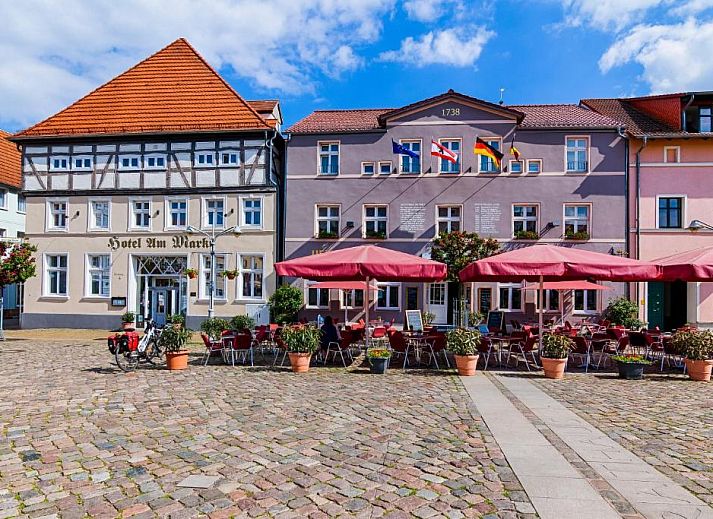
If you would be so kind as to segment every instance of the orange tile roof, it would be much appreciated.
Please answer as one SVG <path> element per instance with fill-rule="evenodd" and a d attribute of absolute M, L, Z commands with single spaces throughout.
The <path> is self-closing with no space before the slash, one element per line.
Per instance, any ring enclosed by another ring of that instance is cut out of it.
<path fill-rule="evenodd" d="M 202 131 L 265 130 L 271 127 L 193 48 L 185 39 L 180 38 L 53 116 L 15 135 L 19 138 L 28 137 L 159 133 Z"/>
<path fill-rule="evenodd" d="M 286 132 L 299 134 L 304 133 L 329 133 L 369 131 L 382 128 L 379 122 L 379 116 L 394 110 L 389 108 L 376 108 L 374 109 L 352 109 L 316 110 L 290 127 Z"/>
<path fill-rule="evenodd" d="M 11 134 L 0 129 L 0 184 L 21 188 L 22 184 L 21 163 L 21 155 L 15 144 L 7 139 Z"/>
<path fill-rule="evenodd" d="M 571 104 L 533 104 L 529 105 L 511 105 L 507 107 L 526 114 L 521 124 L 521 128 L 541 128 L 545 129 L 562 128 L 579 128 L 583 129 L 616 128 L 621 125 L 618 121 L 582 106 Z"/>

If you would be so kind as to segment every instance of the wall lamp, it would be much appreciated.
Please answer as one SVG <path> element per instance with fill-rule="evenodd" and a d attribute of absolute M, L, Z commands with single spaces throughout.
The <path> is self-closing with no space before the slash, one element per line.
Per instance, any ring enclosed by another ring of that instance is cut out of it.
<path fill-rule="evenodd" d="M 687 228 L 687 230 L 694 232 L 702 230 L 713 230 L 713 226 L 704 222 L 700 220 L 695 219 L 692 220 Z"/>

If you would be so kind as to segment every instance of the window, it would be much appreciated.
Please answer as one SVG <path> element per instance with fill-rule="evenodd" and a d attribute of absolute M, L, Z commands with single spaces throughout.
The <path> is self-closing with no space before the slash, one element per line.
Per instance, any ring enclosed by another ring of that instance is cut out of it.
<path fill-rule="evenodd" d="M 51 201 L 48 203 L 49 207 L 49 227 L 52 229 L 67 229 L 67 201 Z"/>
<path fill-rule="evenodd" d="M 7 236 L 7 229 L 3 228 L 0 228 L 0 237 L 3 238 Z"/>
<path fill-rule="evenodd" d="M 18 195 L 17 200 L 17 211 L 23 213 L 27 212 L 26 211 L 26 199 L 23 195 Z"/>
<path fill-rule="evenodd" d="M 520 311 L 522 308 L 522 292 L 520 284 L 499 284 L 499 294 L 498 309 L 505 311 Z"/>
<path fill-rule="evenodd" d="M 131 227 L 137 229 L 150 229 L 151 223 L 151 204 L 149 200 L 136 200 L 132 202 L 132 213 Z"/>
<path fill-rule="evenodd" d="M 595 313 L 597 310 L 597 291 L 593 290 L 574 290 L 574 313 Z"/>
<path fill-rule="evenodd" d="M 221 156 L 221 165 L 232 166 L 237 166 L 239 162 L 239 152 L 222 152 L 220 156 Z"/>
<path fill-rule="evenodd" d="M 320 174 L 325 175 L 335 175 L 339 173 L 339 148 L 340 146 L 338 142 L 318 142 L 319 150 L 319 159 L 320 163 L 319 170 Z"/>
<path fill-rule="evenodd" d="M 559 302 L 559 290 L 543 290 L 545 304 L 544 311 L 560 311 Z M 536 296 L 537 308 L 539 311 L 539 290 L 536 290 Z"/>
<path fill-rule="evenodd" d="M 317 236 L 321 238 L 338 238 L 340 234 L 340 206 L 335 206 L 317 205 L 317 217 L 316 221 L 317 225 Z"/>
<path fill-rule="evenodd" d="M 169 219 L 168 226 L 174 228 L 184 228 L 187 224 L 187 214 L 188 202 L 186 198 L 168 199 L 168 207 Z"/>
<path fill-rule="evenodd" d="M 260 228 L 262 224 L 262 199 L 258 198 L 244 198 L 242 201 L 242 225 L 247 227 Z"/>
<path fill-rule="evenodd" d="M 588 172 L 588 139 L 584 137 L 568 137 L 566 140 L 566 172 Z"/>
<path fill-rule="evenodd" d="M 92 158 L 88 157 L 73 157 L 73 170 L 92 170 Z"/>
<path fill-rule="evenodd" d="M 207 227 L 224 227 L 224 199 L 207 199 L 204 201 L 205 205 L 205 216 L 204 225 Z"/>
<path fill-rule="evenodd" d="M 383 282 L 376 284 L 378 290 L 377 297 L 377 303 L 376 308 L 379 310 L 396 310 L 400 309 L 400 294 L 401 284 L 392 282 Z"/>
<path fill-rule="evenodd" d="M 461 206 L 437 206 L 437 234 L 444 233 L 448 233 L 461 230 Z"/>
<path fill-rule="evenodd" d="M 711 107 L 699 107 L 699 130 L 701 133 L 706 132 L 712 132 L 712 111 Z"/>
<path fill-rule="evenodd" d="M 379 167 L 379 174 L 382 175 L 387 175 L 391 174 L 392 170 L 392 162 L 390 161 L 382 161 L 378 163 Z"/>
<path fill-rule="evenodd" d="M 514 174 L 518 174 L 523 172 L 523 161 L 515 160 L 510 160 L 509 163 L 509 169 L 510 173 Z"/>
<path fill-rule="evenodd" d="M 163 156 L 149 156 L 145 158 L 146 162 L 146 169 L 165 169 L 166 165 L 166 158 Z"/>
<path fill-rule="evenodd" d="M 528 160 L 527 161 L 527 173 L 529 174 L 533 174 L 540 173 L 542 170 L 542 160 L 540 159 L 530 159 Z"/>
<path fill-rule="evenodd" d="M 196 152 L 194 160 L 194 166 L 203 167 L 210 167 L 214 165 L 214 152 Z"/>
<path fill-rule="evenodd" d="M 341 305 L 342 309 L 363 308 L 364 302 L 364 290 L 341 290 Z"/>
<path fill-rule="evenodd" d="M 68 170 L 69 161 L 68 157 L 53 157 L 51 161 L 52 170 Z"/>
<path fill-rule="evenodd" d="M 409 150 L 417 154 L 417 157 L 412 157 L 408 155 L 400 155 L 401 163 L 401 173 L 412 173 L 421 174 L 421 163 L 420 159 L 421 147 L 421 140 L 403 140 L 399 143 L 407 150 Z"/>
<path fill-rule="evenodd" d="M 87 296 L 110 297 L 110 281 L 111 275 L 110 256 L 107 254 L 87 255 Z"/>
<path fill-rule="evenodd" d="M 307 297 L 306 298 L 306 308 L 310 308 L 314 309 L 321 308 L 329 308 L 329 289 L 320 289 L 310 287 L 314 283 L 306 282 Z"/>
<path fill-rule="evenodd" d="M 513 236 L 517 237 L 519 233 L 538 233 L 538 209 L 537 205 L 513 205 Z"/>
<path fill-rule="evenodd" d="M 496 173 L 500 171 L 496 166 L 495 162 L 489 157 L 479 155 L 479 171 L 486 173 Z M 500 139 L 483 139 L 486 143 L 497 150 L 500 150 L 501 146 Z"/>
<path fill-rule="evenodd" d="M 45 255 L 45 277 L 46 281 L 45 288 L 45 294 L 52 296 L 67 296 L 67 255 L 63 254 Z"/>
<path fill-rule="evenodd" d="M 658 200 L 658 228 L 662 229 L 667 228 L 682 228 L 683 216 L 683 197 L 660 197 Z"/>
<path fill-rule="evenodd" d="M 138 156 L 123 156 L 119 158 L 119 169 L 139 169 L 139 165 L 140 161 Z"/>
<path fill-rule="evenodd" d="M 664 163 L 680 163 L 680 147 L 676 146 L 665 146 L 664 149 Z"/>
<path fill-rule="evenodd" d="M 361 165 L 361 174 L 366 175 L 373 175 L 375 172 L 375 163 L 373 162 L 362 162 Z"/>
<path fill-rule="evenodd" d="M 226 279 L 221 273 L 225 271 L 226 261 L 226 255 L 222 254 L 215 254 L 216 269 L 215 276 L 215 283 L 213 293 L 214 299 L 226 299 Z M 211 256 L 204 253 L 201 257 L 200 296 L 201 299 L 209 299 L 212 273 Z"/>
<path fill-rule="evenodd" d="M 387 224 L 388 220 L 387 213 L 387 206 L 383 205 L 366 205 L 364 208 L 364 238 L 386 238 L 387 234 Z"/>
<path fill-rule="evenodd" d="M 103 230 L 108 230 L 110 227 L 110 206 L 109 201 L 96 201 L 90 201 L 90 229 Z"/>
<path fill-rule="evenodd" d="M 0 208 L 5 209 L 7 208 L 8 193 L 6 189 L 0 189 Z"/>
<path fill-rule="evenodd" d="M 440 157 L 440 167 L 439 169 L 441 173 L 460 173 L 461 139 L 441 139 L 439 142 L 443 147 L 457 154 L 458 155 L 457 160 L 455 163 Z"/>
<path fill-rule="evenodd" d="M 240 285 L 241 289 L 240 296 L 243 299 L 263 299 L 263 256 L 259 255 L 241 255 L 240 260 Z"/>
<path fill-rule="evenodd" d="M 590 205 L 583 205 L 565 204 L 564 209 L 564 231 L 566 237 L 572 236 L 578 233 L 590 233 Z"/>
<path fill-rule="evenodd" d="M 492 310 L 492 288 L 486 287 L 482 288 L 477 288 L 477 297 L 478 311 L 483 314 L 487 315 L 488 312 Z"/>

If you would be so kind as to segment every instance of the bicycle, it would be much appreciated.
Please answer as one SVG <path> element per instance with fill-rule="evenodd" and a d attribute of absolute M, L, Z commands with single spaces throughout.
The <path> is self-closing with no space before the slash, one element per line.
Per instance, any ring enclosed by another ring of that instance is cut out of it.
<path fill-rule="evenodd" d="M 136 370 L 141 363 L 147 363 L 151 365 L 155 365 L 164 361 L 165 355 L 165 351 L 161 344 L 160 340 L 162 331 L 152 320 L 147 320 L 143 335 L 139 340 L 137 332 L 127 332 L 113 336 L 108 339 L 110 352 L 114 354 L 117 366 L 124 372 L 128 372 Z"/>

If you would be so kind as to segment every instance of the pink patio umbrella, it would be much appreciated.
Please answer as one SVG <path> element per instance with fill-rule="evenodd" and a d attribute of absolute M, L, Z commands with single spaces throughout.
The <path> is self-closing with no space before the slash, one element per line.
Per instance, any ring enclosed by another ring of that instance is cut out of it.
<path fill-rule="evenodd" d="M 464 282 L 473 281 L 537 281 L 539 297 L 541 302 L 545 281 L 557 281 L 595 279 L 605 281 L 637 281 L 658 280 L 661 275 L 661 267 L 654 263 L 647 262 L 574 248 L 548 245 L 534 245 L 513 250 L 475 261 L 459 272 L 460 280 Z M 539 318 L 539 327 L 542 331 L 543 319 L 543 305 L 540 305 Z M 540 349 L 542 346 L 542 333 L 540 333 Z"/>
<path fill-rule="evenodd" d="M 378 288 L 372 285 L 368 285 L 366 282 L 358 281 L 323 281 L 311 285 L 311 288 L 320 289 L 332 289 L 347 290 L 378 291 Z M 348 315 L 348 310 L 345 305 L 344 312 L 344 321 L 346 325 Z"/>
<path fill-rule="evenodd" d="M 662 267 L 662 280 L 669 281 L 681 280 L 682 281 L 694 281 L 709 282 L 713 281 L 713 246 L 709 246 L 680 253 L 668 256 L 653 261 Z"/>
<path fill-rule="evenodd" d="M 388 281 L 408 281 L 431 282 L 440 281 L 446 278 L 447 268 L 445 264 L 405 253 L 372 245 L 366 245 L 337 250 L 275 263 L 277 275 L 298 277 L 320 281 L 362 281 L 369 285 L 371 280 Z M 370 291 L 366 291 L 365 298 L 365 318 L 368 325 L 369 319 Z M 368 348 L 369 336 L 367 325 L 366 345 Z"/>

